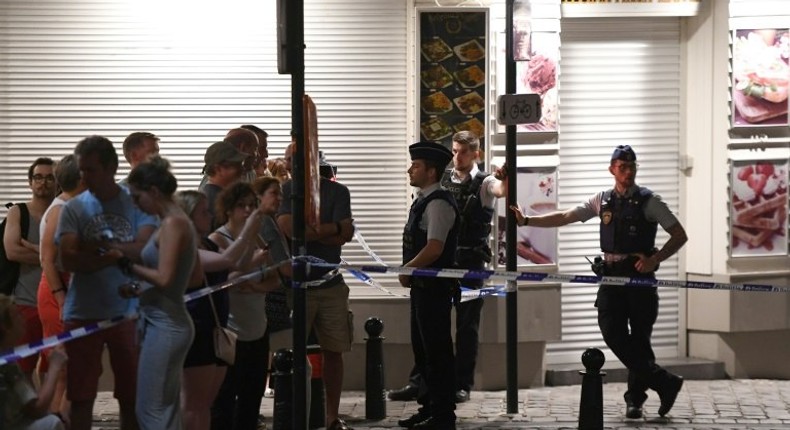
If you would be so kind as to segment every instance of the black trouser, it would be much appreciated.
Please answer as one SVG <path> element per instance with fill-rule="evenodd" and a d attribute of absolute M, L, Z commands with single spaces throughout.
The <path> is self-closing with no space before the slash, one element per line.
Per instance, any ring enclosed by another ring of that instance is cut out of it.
<path fill-rule="evenodd" d="M 423 278 L 420 287 L 413 286 L 410 291 L 411 301 L 411 338 L 416 368 L 424 379 L 418 398 L 421 414 L 442 418 L 454 418 L 455 400 L 455 366 L 451 333 L 451 320 L 450 316 L 453 295 L 456 289 L 456 280 Z"/>
<path fill-rule="evenodd" d="M 482 298 L 463 302 L 455 301 L 456 321 L 455 349 L 456 353 L 456 389 L 470 391 L 474 384 L 474 375 L 479 343 L 479 328 L 484 300 Z M 483 280 L 464 280 L 461 285 L 466 288 L 479 289 L 483 286 Z"/>
<path fill-rule="evenodd" d="M 596 306 L 598 310 L 598 323 L 605 342 L 618 358 L 629 369 L 628 388 L 624 396 L 626 403 L 641 406 L 647 398 L 646 389 L 661 390 L 669 377 L 668 372 L 656 364 L 651 342 L 652 329 L 658 315 L 658 296 L 656 287 L 647 287 L 608 285 L 601 285 L 597 294 Z"/>
<path fill-rule="evenodd" d="M 250 341 L 237 341 L 235 363 L 228 367 L 226 375 L 212 407 L 212 429 L 255 430 L 265 389 L 268 364 L 269 343 L 267 330 L 266 334 L 258 340 Z"/>

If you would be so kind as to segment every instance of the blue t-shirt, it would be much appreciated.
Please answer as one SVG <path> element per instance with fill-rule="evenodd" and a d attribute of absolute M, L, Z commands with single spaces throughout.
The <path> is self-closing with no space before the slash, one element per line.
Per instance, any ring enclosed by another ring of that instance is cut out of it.
<path fill-rule="evenodd" d="M 85 191 L 65 204 L 61 212 L 56 235 L 59 240 L 64 234 L 76 233 L 81 242 L 106 241 L 126 243 L 134 241 L 140 228 L 146 226 L 158 226 L 158 219 L 154 216 L 145 213 L 135 206 L 126 187 L 121 187 L 121 191 L 113 199 L 101 201 L 89 191 Z M 130 277 L 124 274 L 118 267 L 113 265 L 93 272 L 75 272 L 71 279 L 64 306 L 64 320 L 81 319 L 105 319 L 128 313 L 136 307 L 137 301 L 122 298 L 117 291 L 119 286 L 130 281 Z"/>

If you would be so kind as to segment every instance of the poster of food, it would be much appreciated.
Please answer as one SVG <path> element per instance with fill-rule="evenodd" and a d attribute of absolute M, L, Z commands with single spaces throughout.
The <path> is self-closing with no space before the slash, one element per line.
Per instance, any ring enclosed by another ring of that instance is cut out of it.
<path fill-rule="evenodd" d="M 774 126 L 788 126 L 788 83 L 790 79 L 790 68 L 788 62 L 790 55 L 790 42 L 787 28 L 781 29 L 740 29 L 734 31 L 732 65 L 733 78 L 732 87 L 732 119 L 733 127 Z"/>
<path fill-rule="evenodd" d="M 788 159 L 781 160 L 731 161 L 730 231 L 730 252 L 732 257 L 781 255 L 786 255 L 788 251 L 787 229 L 788 197 L 787 189 L 788 179 Z"/>
<path fill-rule="evenodd" d="M 420 126 L 421 139 L 441 142 L 449 148 L 452 144 L 451 139 L 454 133 L 465 130 L 475 133 L 484 145 L 486 111 L 487 9 L 465 9 L 461 11 L 421 11 L 419 15 L 420 71 Z"/>
<path fill-rule="evenodd" d="M 517 200 L 526 216 L 540 215 L 557 210 L 557 172 L 555 167 L 517 167 Z M 517 243 L 516 249 L 518 266 L 541 265 L 552 265 L 557 263 L 557 228 L 539 228 L 527 226 L 519 226 L 516 233 Z M 502 266 L 506 265 L 506 225 L 507 209 L 505 199 L 499 199 L 497 206 L 498 221 L 497 264 Z"/>
<path fill-rule="evenodd" d="M 522 124 L 517 127 L 517 131 L 529 131 L 556 132 L 558 120 L 558 72 L 560 41 L 559 33 L 554 32 L 532 32 L 531 37 L 529 61 L 516 61 L 516 90 L 518 94 L 538 94 L 541 98 L 542 109 L 540 122 L 532 124 Z"/>

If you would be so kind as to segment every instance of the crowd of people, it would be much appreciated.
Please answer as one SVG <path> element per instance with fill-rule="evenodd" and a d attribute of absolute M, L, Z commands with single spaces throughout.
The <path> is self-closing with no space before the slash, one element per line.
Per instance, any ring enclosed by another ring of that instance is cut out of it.
<path fill-rule="evenodd" d="M 2 240 L 9 260 L 18 263 L 19 275 L 11 296 L 0 295 L 0 348 L 5 349 L 137 311 L 138 317 L 0 367 L 0 375 L 12 394 L 0 414 L 3 429 L 90 429 L 105 349 L 108 355 L 123 429 L 259 429 L 259 410 L 270 372 L 269 331 L 284 331 L 291 326 L 286 291 L 291 275 L 289 244 L 277 221 L 283 199 L 282 187 L 291 178 L 284 159 L 268 160 L 267 132 L 251 124 L 230 130 L 224 139 L 209 146 L 204 156 L 206 176 L 199 190 L 181 190 L 167 160 L 158 156 L 160 139 L 152 132 L 132 132 L 123 143 L 123 154 L 131 169 L 129 175 L 115 182 L 120 158 L 111 140 L 101 136 L 89 136 L 58 162 L 46 157 L 35 159 L 28 171 L 31 200 L 10 207 Z M 274 267 L 258 277 L 185 303 L 184 294 L 256 271 L 262 267 Z M 235 359 L 231 364 L 217 357 L 213 333 L 216 327 L 231 328 L 236 334 Z M 335 428 L 348 428 L 330 406 L 327 417 Z M 330 222 L 350 225 L 350 204 L 348 214 Z M 277 339 L 280 347 L 289 346 L 282 335 Z"/>
<path fill-rule="evenodd" d="M 112 142 L 103 136 L 86 137 L 64 159 L 37 158 L 27 171 L 32 198 L 9 209 L 2 241 L 9 260 L 20 264 L 12 301 L 0 293 L 0 347 L 6 348 L 123 315 L 138 314 L 115 325 L 1 367 L 0 376 L 14 393 L 1 416 L 4 430 L 90 429 L 105 349 L 109 355 L 122 429 L 254 430 L 261 426 L 260 408 L 267 391 L 272 350 L 290 346 L 291 271 L 289 242 L 293 234 L 291 169 L 296 160 L 293 139 L 281 159 L 268 160 L 268 133 L 252 124 L 233 129 L 205 150 L 203 178 L 198 190 L 180 190 L 167 160 L 159 156 L 159 137 L 149 132 L 132 132 L 123 143 L 123 156 L 132 168 L 127 177 L 115 182 L 120 159 Z M 454 135 L 452 149 L 431 141 L 409 146 L 412 161 L 407 173 L 416 192 L 403 233 L 403 266 L 481 270 L 491 262 L 489 238 L 496 199 L 506 196 L 508 174 L 504 167 L 491 174 L 479 170 L 480 140 L 465 130 Z M 398 422 L 401 426 L 414 429 L 455 429 L 455 403 L 467 401 L 474 383 L 482 300 L 461 303 L 457 280 L 400 275 L 399 284 L 410 289 L 411 335 L 414 359 L 409 385 L 389 393 L 391 399 L 419 401 L 417 413 Z M 609 169 L 615 180 L 615 188 L 597 194 L 578 208 L 535 217 L 525 217 L 518 205 L 511 207 L 518 225 L 554 227 L 599 216 L 605 275 L 652 277 L 660 262 L 677 252 L 687 240 L 684 229 L 656 194 L 635 185 L 636 155 L 628 146 L 615 149 Z M 631 372 L 626 400 L 628 418 L 640 418 L 648 387 L 659 393 L 662 417 L 669 411 L 684 381 L 657 365 L 649 340 L 658 310 L 655 288 L 634 290 L 602 284 L 596 304 L 604 340 Z M 344 375 L 343 355 L 353 344 L 353 314 L 349 306 L 349 288 L 338 269 L 313 268 L 305 278 L 307 332 L 316 338 L 322 352 L 326 429 L 349 429 L 338 413 Z M 341 263 L 341 248 L 355 236 L 349 189 L 334 178 L 336 171 L 321 156 L 320 219 L 305 226 L 305 253 L 333 264 Z M 228 287 L 185 303 L 184 294 L 255 272 L 262 267 L 269 268 L 254 279 L 245 278 Z M 218 353 L 217 328 L 235 332 L 233 358 Z M 671 236 L 660 250 L 654 244 L 659 223 Z M 451 309 L 456 308 L 455 350 L 451 330 Z M 465 288 L 480 288 L 484 284 L 465 281 Z"/>

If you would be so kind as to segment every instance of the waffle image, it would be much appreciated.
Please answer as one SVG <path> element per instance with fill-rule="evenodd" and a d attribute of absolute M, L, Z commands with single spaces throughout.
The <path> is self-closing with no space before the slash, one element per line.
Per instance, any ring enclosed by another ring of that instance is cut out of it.
<path fill-rule="evenodd" d="M 784 190 L 769 198 L 761 196 L 749 203 L 735 198 L 733 202 L 733 220 L 732 235 L 737 239 L 746 243 L 751 248 L 764 247 L 770 251 L 773 247 L 772 241 L 775 234 L 784 236 L 787 213 L 787 194 Z"/>

